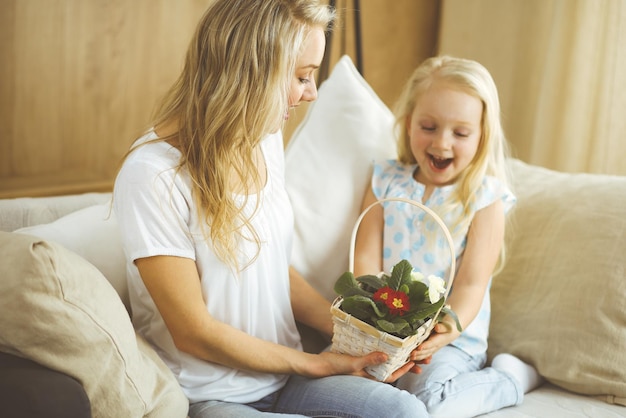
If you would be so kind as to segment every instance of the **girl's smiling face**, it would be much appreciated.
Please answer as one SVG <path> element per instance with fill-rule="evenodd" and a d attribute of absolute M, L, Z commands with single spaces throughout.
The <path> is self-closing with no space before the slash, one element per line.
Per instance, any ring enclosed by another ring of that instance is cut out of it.
<path fill-rule="evenodd" d="M 407 129 L 410 140 L 411 150 L 419 167 L 414 176 L 416 180 L 425 185 L 429 195 L 433 187 L 439 187 L 454 183 L 462 172 L 468 167 L 476 154 L 481 139 L 483 106 L 480 99 L 457 88 L 450 84 L 439 81 L 435 81 L 419 98 L 412 113 L 407 120 Z"/>

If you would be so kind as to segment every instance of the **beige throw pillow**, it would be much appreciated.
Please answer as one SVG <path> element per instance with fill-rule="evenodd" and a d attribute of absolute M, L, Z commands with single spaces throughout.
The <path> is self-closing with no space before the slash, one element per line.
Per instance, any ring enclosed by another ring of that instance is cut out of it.
<path fill-rule="evenodd" d="M 40 364 L 72 376 L 83 385 L 90 400 L 94 417 L 157 417 L 168 418 L 187 417 L 188 402 L 172 373 L 145 342 L 137 338 L 126 310 L 114 289 L 96 268 L 76 254 L 57 244 L 43 241 L 30 235 L 0 232 L 0 304 L 2 311 L 0 318 L 0 351 L 31 359 Z"/>
<path fill-rule="evenodd" d="M 499 352 L 509 352 L 533 364 L 547 380 L 570 391 L 590 395 L 603 395 L 608 402 L 626 403 L 626 177 L 602 175 L 560 173 L 513 160 L 511 164 L 518 203 L 512 214 L 514 222 L 513 229 L 507 232 L 507 261 L 503 271 L 494 278 L 492 289 L 492 316 L 489 353 L 491 357 Z"/>
<path fill-rule="evenodd" d="M 97 268 L 112 285 L 120 297 L 126 308 L 130 313 L 130 305 L 126 280 L 126 261 L 123 250 L 120 233 L 115 215 L 111 208 L 110 202 L 94 205 L 74 211 L 47 224 L 37 224 L 12 231 L 36 236 L 47 241 L 58 243 L 81 257 Z"/>

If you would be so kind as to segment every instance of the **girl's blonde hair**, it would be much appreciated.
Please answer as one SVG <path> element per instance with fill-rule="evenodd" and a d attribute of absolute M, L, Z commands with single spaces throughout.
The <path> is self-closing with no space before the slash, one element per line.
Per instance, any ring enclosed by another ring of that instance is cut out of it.
<path fill-rule="evenodd" d="M 238 190 L 247 200 L 251 184 L 261 187 L 261 181 L 255 167 L 253 151 L 265 136 L 281 127 L 288 104 L 289 85 L 294 75 L 296 63 L 304 42 L 313 27 L 328 30 L 334 18 L 334 10 L 316 0 L 214 0 L 204 14 L 191 41 L 180 76 L 166 94 L 156 111 L 153 127 L 176 120 L 178 128 L 176 132 L 159 140 L 171 140 L 182 153 L 179 170 L 183 170 L 191 177 L 193 195 L 200 219 L 206 221 L 205 235 L 212 243 L 214 250 L 220 259 L 237 270 L 241 270 L 255 259 L 242 261 L 238 250 L 242 240 L 254 241 L 260 249 L 260 239 L 249 221 L 252 215 L 244 213 L 242 205 L 237 203 L 231 177 L 239 178 L 244 191 Z"/>
<path fill-rule="evenodd" d="M 410 147 L 410 138 L 406 129 L 408 117 L 410 118 L 419 99 L 435 82 L 441 82 L 479 99 L 483 106 L 480 137 L 477 152 L 470 164 L 460 175 L 457 181 L 458 186 L 448 200 L 435 210 L 442 218 L 447 214 L 455 214 L 454 218 L 448 226 L 453 235 L 463 233 L 471 223 L 475 209 L 476 193 L 486 175 L 498 178 L 505 186 L 510 187 L 508 179 L 506 160 L 509 154 L 507 142 L 501 122 L 501 113 L 497 87 L 488 70 L 477 61 L 447 56 L 439 56 L 426 59 L 413 73 L 409 79 L 395 107 L 395 122 L 398 135 L 398 160 L 405 164 L 415 164 L 416 162 Z M 504 262 L 504 247 L 497 267 L 499 268 Z"/>

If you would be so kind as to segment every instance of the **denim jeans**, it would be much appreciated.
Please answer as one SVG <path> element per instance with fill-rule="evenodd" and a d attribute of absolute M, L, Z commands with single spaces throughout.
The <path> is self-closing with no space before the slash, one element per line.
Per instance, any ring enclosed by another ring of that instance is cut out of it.
<path fill-rule="evenodd" d="M 217 401 L 199 402 L 191 405 L 189 414 L 191 418 L 224 417 L 244 418 L 277 416 L 283 417 L 356 418 L 424 418 L 429 416 L 423 403 L 414 396 L 391 385 L 353 376 L 335 376 L 317 379 L 309 379 L 299 376 L 292 376 L 282 390 L 254 403 L 243 405 Z"/>
<path fill-rule="evenodd" d="M 513 377 L 502 371 L 489 367 L 484 368 L 486 360 L 486 354 L 472 357 L 463 351 L 453 346 L 448 345 L 440 350 L 434 355 L 430 364 L 422 366 L 422 374 L 406 374 L 396 382 L 396 386 L 416 395 L 427 407 L 430 414 L 434 417 L 472 417 L 505 407 L 520 404 L 523 400 L 523 390 L 520 385 Z"/>

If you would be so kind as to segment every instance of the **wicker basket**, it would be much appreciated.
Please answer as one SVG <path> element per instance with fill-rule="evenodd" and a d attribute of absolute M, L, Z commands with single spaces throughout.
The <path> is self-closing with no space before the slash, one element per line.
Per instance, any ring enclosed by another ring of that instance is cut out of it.
<path fill-rule="evenodd" d="M 342 297 L 338 297 L 331 306 L 331 312 L 334 324 L 334 331 L 331 349 L 332 352 L 361 356 L 376 351 L 385 352 L 388 356 L 388 362 L 366 368 L 366 371 L 380 381 L 384 381 L 396 370 L 405 364 L 408 360 L 411 352 L 430 335 L 441 309 L 421 326 L 416 334 L 403 339 L 379 330 L 341 310 Z M 409 199 L 399 198 L 385 198 L 373 203 L 362 212 L 356 222 L 352 232 L 349 257 L 349 271 L 354 272 L 354 253 L 356 237 L 359 226 L 363 218 L 371 208 L 378 204 L 388 201 L 404 202 L 421 209 L 431 216 L 444 232 L 451 254 L 451 265 L 445 293 L 443 297 L 447 298 L 455 274 L 456 260 L 453 240 L 446 226 L 439 216 L 430 209 L 418 202 Z"/>

